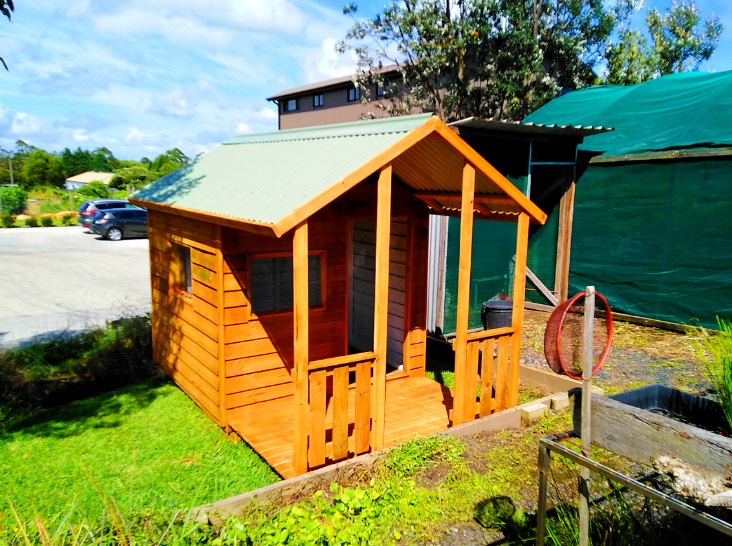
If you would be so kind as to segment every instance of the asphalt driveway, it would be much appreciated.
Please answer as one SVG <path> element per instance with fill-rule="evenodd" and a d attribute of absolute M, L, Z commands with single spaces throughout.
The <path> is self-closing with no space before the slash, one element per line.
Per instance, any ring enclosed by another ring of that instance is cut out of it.
<path fill-rule="evenodd" d="M 64 227 L 0 229 L 0 347 L 13 345 L 51 335 L 80 330 L 126 316 L 136 316 L 150 311 L 148 239 L 130 239 L 114 242 L 104 240 L 95 235 L 83 233 L 80 226 Z"/>

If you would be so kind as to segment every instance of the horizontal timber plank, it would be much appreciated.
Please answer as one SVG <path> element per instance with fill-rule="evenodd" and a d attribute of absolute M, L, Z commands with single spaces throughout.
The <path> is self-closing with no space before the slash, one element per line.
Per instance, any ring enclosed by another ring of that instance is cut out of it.
<path fill-rule="evenodd" d="M 179 369 L 171 369 L 167 373 L 180 388 L 200 407 L 205 411 L 214 422 L 220 424 L 218 414 L 218 405 L 213 403 L 206 395 L 204 395 L 198 387 L 189 381 Z"/>
<path fill-rule="evenodd" d="M 224 322 L 225 326 L 232 325 L 244 324 L 250 320 L 250 311 L 249 307 L 245 305 L 246 306 L 242 306 L 230 308 L 225 308 L 224 313 Z"/>
<path fill-rule="evenodd" d="M 219 397 L 217 388 L 209 384 L 202 376 L 199 371 L 206 368 L 196 367 L 195 359 L 191 359 L 190 355 L 184 351 L 180 351 L 177 353 L 167 353 L 165 359 L 166 365 L 166 369 L 180 373 L 183 378 L 191 385 L 195 386 L 199 393 L 207 398 L 210 407 L 218 407 L 218 403 Z M 197 397 L 196 402 L 202 402 Z"/>
<path fill-rule="evenodd" d="M 174 314 L 167 315 L 161 308 L 158 313 L 153 318 L 154 326 L 162 332 L 163 331 L 175 341 L 180 342 L 181 339 L 185 337 L 189 338 L 215 358 L 218 358 L 218 342 L 199 330 L 192 324 L 180 318 Z"/>
<path fill-rule="evenodd" d="M 192 294 L 197 297 L 206 302 L 214 306 L 218 305 L 217 304 L 217 290 L 210 287 L 193 278 L 192 281 Z"/>
<path fill-rule="evenodd" d="M 228 377 L 226 381 L 226 395 L 253 390 L 267 386 L 274 386 L 292 382 L 292 377 L 288 370 L 284 368 L 277 368 L 275 369 L 235 376 Z"/>
<path fill-rule="evenodd" d="M 196 312 L 192 305 L 172 305 L 160 306 L 160 319 L 170 320 L 174 317 L 189 324 L 207 336 L 214 341 L 218 342 L 219 329 L 217 325 L 206 317 Z"/>
<path fill-rule="evenodd" d="M 259 389 L 226 395 L 226 405 L 227 409 L 232 409 L 237 407 L 271 400 L 284 397 L 294 396 L 294 387 L 292 383 L 284 384 L 272 386 L 266 386 Z"/>
<path fill-rule="evenodd" d="M 227 377 L 231 377 L 245 374 L 282 368 L 286 368 L 286 364 L 282 357 L 277 352 L 235 359 L 226 361 L 226 371 Z"/>
<path fill-rule="evenodd" d="M 157 347 L 166 352 L 175 354 L 178 349 L 181 348 L 188 352 L 200 365 L 207 368 L 214 374 L 218 374 L 218 359 L 209 353 L 189 337 L 184 337 L 180 338 L 176 335 L 170 335 L 168 331 L 163 328 L 155 329 L 155 342 Z"/>
<path fill-rule="evenodd" d="M 591 410 L 592 432 L 592 442 L 601 447 L 640 463 L 650 465 L 651 459 L 663 454 L 671 454 L 688 464 L 722 476 L 732 476 L 732 439 L 709 432 L 663 415 L 640 409 L 603 396 L 593 396 Z M 581 430 L 581 423 L 575 421 L 575 429 Z M 579 404 L 579 396 L 575 402 Z"/>
<path fill-rule="evenodd" d="M 213 272 L 217 272 L 217 253 L 215 252 L 206 251 L 196 248 L 191 248 L 191 263 L 203 267 Z"/>
<path fill-rule="evenodd" d="M 211 289 L 216 290 L 218 289 L 218 274 L 214 271 L 206 268 L 192 262 L 191 267 L 191 275 L 192 279 L 205 285 Z"/>

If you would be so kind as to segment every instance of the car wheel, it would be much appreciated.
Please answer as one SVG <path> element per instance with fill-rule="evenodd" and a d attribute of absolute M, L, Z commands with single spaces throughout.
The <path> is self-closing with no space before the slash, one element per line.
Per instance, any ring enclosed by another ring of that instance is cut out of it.
<path fill-rule="evenodd" d="M 114 241 L 117 241 L 122 239 L 123 234 L 121 230 L 122 229 L 120 229 L 116 227 L 112 227 L 107 231 L 105 235 L 107 239 Z"/>

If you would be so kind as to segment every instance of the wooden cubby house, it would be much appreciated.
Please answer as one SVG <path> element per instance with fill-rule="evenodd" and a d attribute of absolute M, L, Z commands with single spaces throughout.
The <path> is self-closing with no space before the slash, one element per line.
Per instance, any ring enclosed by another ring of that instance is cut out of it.
<path fill-rule="evenodd" d="M 544 222 L 544 214 L 436 116 L 420 115 L 237 137 L 136 193 L 131 201 L 148 209 L 151 269 L 154 358 L 181 388 L 219 425 L 237 433 L 286 478 L 330 463 L 444 429 L 517 404 L 521 330 L 529 222 Z M 425 377 L 428 234 L 428 214 L 450 214 L 461 218 L 457 332 L 453 345 L 455 356 L 455 385 L 452 390 Z M 469 290 L 473 217 L 517 223 L 512 326 L 474 333 L 468 330 Z"/>

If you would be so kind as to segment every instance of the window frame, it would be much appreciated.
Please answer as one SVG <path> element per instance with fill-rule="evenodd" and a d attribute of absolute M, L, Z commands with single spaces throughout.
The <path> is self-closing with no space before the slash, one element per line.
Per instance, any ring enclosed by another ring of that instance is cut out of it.
<path fill-rule="evenodd" d="M 313 95 L 313 108 L 320 108 L 324 107 L 324 93 L 318 93 Z"/>
<path fill-rule="evenodd" d="M 356 86 L 352 87 L 349 87 L 347 91 L 347 102 L 351 103 L 360 101 L 361 95 L 360 88 Z"/>
<path fill-rule="evenodd" d="M 297 97 L 291 98 L 283 102 L 283 113 L 296 112 L 299 108 L 299 101 Z"/>
<path fill-rule="evenodd" d="M 170 241 L 170 255 L 169 278 L 169 292 L 177 296 L 187 299 L 192 298 L 193 294 L 192 277 L 192 266 L 191 247 L 174 241 Z"/>
<path fill-rule="evenodd" d="M 255 308 L 255 295 L 253 291 L 251 276 L 252 270 L 252 262 L 261 259 L 289 259 L 292 263 L 293 257 L 292 252 L 260 252 L 247 254 L 246 278 L 248 299 L 250 304 L 251 314 L 254 316 L 262 316 L 285 315 L 293 313 L 294 307 L 282 308 L 264 311 L 257 311 Z M 327 252 L 324 250 L 309 250 L 308 257 L 319 256 L 319 304 L 309 306 L 310 311 L 326 310 L 327 304 Z M 309 278 L 309 283 L 313 280 Z"/>

